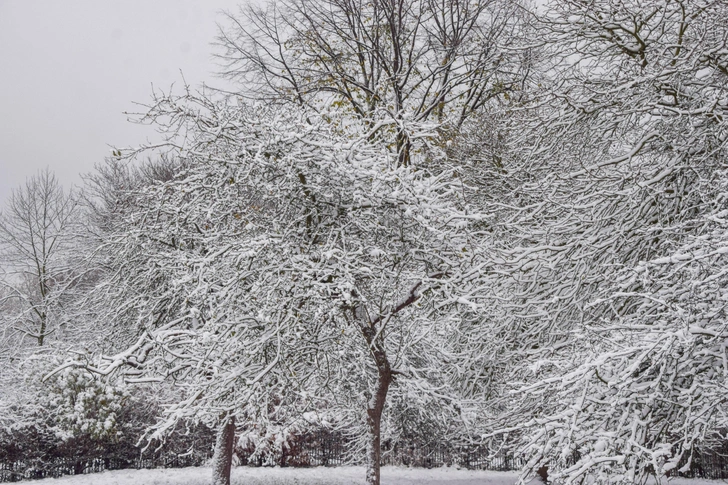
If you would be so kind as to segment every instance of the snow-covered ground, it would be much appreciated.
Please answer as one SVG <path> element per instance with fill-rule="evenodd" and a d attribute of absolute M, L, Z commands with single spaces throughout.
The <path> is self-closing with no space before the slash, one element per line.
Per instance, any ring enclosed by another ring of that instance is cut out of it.
<path fill-rule="evenodd" d="M 210 483 L 211 470 L 205 466 L 179 469 L 125 470 L 108 471 L 101 473 L 40 480 L 27 483 L 34 485 L 206 485 Z M 335 485 L 364 484 L 365 471 L 363 467 L 311 468 L 257 468 L 239 467 L 232 470 L 232 485 Z M 383 467 L 382 472 L 382 485 L 513 485 L 517 479 L 517 472 L 474 471 L 445 468 L 428 469 L 396 467 Z M 727 482 L 718 480 L 676 479 L 669 481 L 670 485 L 721 485 Z M 534 480 L 531 484 L 541 483 Z"/>
<path fill-rule="evenodd" d="M 335 485 L 364 484 L 365 467 L 267 468 L 236 467 L 232 471 L 232 485 Z M 210 483 L 212 469 L 205 467 L 193 467 L 177 469 L 120 470 L 77 476 L 67 476 L 56 479 L 46 479 L 30 482 L 29 485 L 192 485 L 206 485 Z M 396 467 L 382 467 L 382 485 L 438 485 L 442 484 L 463 485 L 514 485 L 517 476 L 515 472 L 474 471 L 448 468 L 427 469 Z"/>

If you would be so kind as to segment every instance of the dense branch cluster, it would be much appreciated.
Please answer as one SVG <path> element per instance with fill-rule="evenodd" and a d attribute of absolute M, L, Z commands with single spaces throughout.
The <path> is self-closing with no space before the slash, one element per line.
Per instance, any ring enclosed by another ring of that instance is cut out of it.
<path fill-rule="evenodd" d="M 523 478 L 545 465 L 558 483 L 622 483 L 689 469 L 698 452 L 723 439 L 728 423 L 725 384 L 728 373 L 726 311 L 728 216 L 728 7 L 721 0 L 555 0 L 533 6 L 514 0 L 373 0 L 280 0 L 230 13 L 218 39 L 222 75 L 240 84 L 236 93 L 186 87 L 179 94 L 158 92 L 139 119 L 163 135 L 158 144 L 117 151 L 90 176 L 81 194 L 65 195 L 47 173 L 16 194 L 0 220 L 0 245 L 13 258 L 0 293 L 6 342 L 32 341 L 52 355 L 75 339 L 74 354 L 48 375 L 59 382 L 58 396 L 79 396 L 88 413 L 58 415 L 71 431 L 111 429 L 127 385 L 164 387 L 167 407 L 149 435 L 160 438 L 183 421 L 218 427 L 214 481 L 227 483 L 236 429 L 250 441 L 294 430 L 328 426 L 353 435 L 352 460 L 365 456 L 368 484 L 378 484 L 383 443 L 426 434 L 467 446 L 508 447 L 528 460 Z M 39 359 L 39 351 L 7 344 L 0 355 Z M 62 390 L 86 382 L 85 395 Z M 0 405 L 17 409 L 18 394 Z M 49 211 L 25 210 L 42 202 Z"/>

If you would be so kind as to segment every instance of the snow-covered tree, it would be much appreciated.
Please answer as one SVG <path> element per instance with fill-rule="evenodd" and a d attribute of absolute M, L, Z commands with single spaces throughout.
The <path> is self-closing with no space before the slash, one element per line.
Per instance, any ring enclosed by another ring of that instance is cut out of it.
<path fill-rule="evenodd" d="M 629 481 L 674 470 L 681 459 L 692 454 L 709 435 L 724 428 L 725 405 L 716 390 L 723 378 L 721 346 L 726 334 L 719 283 L 722 277 L 720 239 L 724 201 L 726 142 L 728 9 L 722 1 L 551 1 L 541 13 L 540 33 L 555 62 L 543 72 L 541 89 L 533 104 L 521 109 L 535 124 L 524 123 L 515 156 L 500 174 L 501 186 L 514 188 L 495 205 L 503 210 L 498 229 L 503 248 L 493 254 L 493 287 L 508 313 L 495 313 L 493 320 L 511 337 L 495 340 L 513 366 L 514 377 L 523 383 L 521 406 L 511 411 L 531 417 L 525 439 L 533 468 L 548 463 L 555 479 L 573 482 L 587 476 L 603 481 Z"/>
<path fill-rule="evenodd" d="M 450 313 L 476 305 L 467 298 L 473 279 L 477 279 L 478 244 L 469 226 L 480 217 L 469 211 L 468 188 L 461 183 L 458 170 L 430 140 L 437 137 L 437 126 L 419 125 L 410 164 L 402 165 L 397 152 L 370 135 L 383 127 L 372 127 L 343 113 L 252 107 L 189 93 L 181 97 L 161 96 L 147 113 L 169 137 L 164 147 L 173 148 L 182 162 L 171 179 L 131 191 L 133 201 L 118 230 L 106 239 L 116 272 L 96 290 L 103 296 L 115 295 L 107 306 L 125 317 L 135 314 L 138 339 L 123 351 L 87 367 L 106 374 L 124 367 L 129 382 L 168 379 L 184 390 L 184 399 L 170 407 L 160 430 L 182 418 L 224 423 L 266 418 L 272 409 L 316 409 L 318 403 L 327 402 L 336 418 L 357 422 L 367 440 L 368 483 L 378 483 L 382 416 L 391 389 L 411 399 L 420 394 L 449 404 L 454 399 L 438 369 L 438 339 L 449 332 Z M 378 124 L 396 126 L 398 120 L 382 118 Z"/>
<path fill-rule="evenodd" d="M 139 194 L 153 185 L 170 181 L 181 168 L 181 160 L 163 154 L 159 157 L 146 159 L 137 164 L 131 164 L 121 157 L 121 152 L 115 149 L 113 155 L 97 165 L 94 172 L 85 176 L 86 180 L 81 196 L 83 206 L 88 218 L 86 234 L 94 249 L 89 266 L 93 267 L 96 284 L 83 303 L 84 319 L 90 321 L 105 321 L 103 340 L 95 342 L 105 353 L 112 353 L 126 347 L 138 338 L 138 301 L 146 299 L 146 295 L 154 295 L 167 280 L 167 276 L 161 271 L 154 275 L 138 275 L 134 272 L 123 275 L 124 285 L 106 284 L 118 272 L 121 264 L 131 268 L 136 263 L 143 266 L 144 260 L 138 252 L 132 250 L 130 258 L 125 255 L 121 257 L 116 243 L 128 228 L 128 219 L 139 210 Z"/>
<path fill-rule="evenodd" d="M 295 104 L 325 113 L 331 105 L 337 107 L 342 118 L 360 121 L 371 138 L 397 153 L 399 166 L 407 167 L 418 157 L 418 168 L 437 172 L 442 169 L 413 151 L 423 123 L 432 123 L 430 142 L 446 148 L 457 142 L 465 125 L 500 99 L 519 101 L 534 63 L 532 46 L 519 42 L 528 14 L 523 2 L 491 1 L 420 2 L 407 0 L 388 2 L 367 2 L 294 0 L 270 2 L 264 9 L 252 4 L 243 8 L 238 16 L 231 15 L 228 27 L 221 30 L 219 41 L 223 76 L 239 82 L 241 97 L 280 104 Z M 461 157 L 452 157 L 448 149 L 449 167 L 459 180 L 461 199 L 468 202 L 458 207 L 469 213 L 479 212 L 483 198 L 474 193 L 484 188 L 469 177 L 475 167 Z M 455 360 L 465 356 L 461 351 L 453 350 L 448 357 L 451 364 L 446 373 L 441 365 L 431 366 L 441 370 L 428 376 L 448 387 L 454 380 L 463 383 L 462 388 L 449 394 L 461 396 L 473 381 L 462 372 Z M 471 339 L 469 332 L 479 328 L 479 317 L 463 318 L 431 314 L 430 318 L 441 319 L 443 329 L 457 321 L 463 327 L 449 335 L 463 335 L 463 341 Z M 483 300 L 484 290 L 477 285 L 479 275 L 476 271 L 459 292 L 476 295 L 470 301 L 471 315 Z M 472 255 L 487 245 L 479 233 L 487 232 L 487 224 L 475 224 L 476 216 L 470 222 Z M 444 359 L 442 342 L 418 340 L 424 345 L 418 352 L 425 359 Z M 460 421 L 466 411 L 459 405 L 454 413 Z M 445 430 L 448 426 L 438 411 L 434 411 Z M 422 414 L 429 414 L 429 406 L 422 406 Z M 450 341 L 446 346 L 455 349 L 457 344 Z M 481 398 L 470 395 L 471 404 Z M 449 333 L 443 331 L 437 338 L 441 339 Z M 350 403 L 349 409 L 362 408 Z M 426 252 L 437 253 L 431 246 Z"/>
<path fill-rule="evenodd" d="M 521 10 L 517 2 L 358 2 L 297 1 L 272 3 L 265 9 L 247 6 L 220 36 L 225 76 L 241 81 L 241 97 L 284 106 L 289 112 L 239 106 L 208 96 L 160 97 L 145 117 L 170 137 L 157 148 L 171 149 L 181 164 L 170 180 L 128 192 L 132 199 L 116 233 L 105 239 L 115 276 L 96 291 L 141 334 L 138 341 L 100 370 L 107 373 L 122 365 L 139 365 L 139 380 L 164 377 L 175 379 L 192 397 L 169 410 L 170 421 L 202 415 L 223 423 L 268 414 L 272 395 L 280 410 L 292 404 L 327 400 L 338 421 L 358 422 L 366 440 L 369 483 L 378 483 L 382 413 L 391 388 L 400 404 L 418 395 L 452 402 L 445 373 L 439 372 L 439 338 L 448 334 L 451 313 L 478 305 L 466 297 L 478 275 L 462 268 L 477 265 L 478 238 L 466 228 L 479 218 L 469 208 L 470 187 L 462 183 L 462 172 L 440 150 L 470 115 L 491 100 L 518 89 L 530 66 L 527 58 L 505 55 L 509 37 L 520 28 Z M 449 419 L 459 419 L 457 406 L 449 407 Z"/>
<path fill-rule="evenodd" d="M 0 248 L 2 279 L 0 280 L 3 311 L 0 322 L 6 335 L 13 340 L 13 347 L 23 346 L 22 341 L 30 337 L 39 347 L 43 345 L 49 336 L 67 324 L 70 319 L 66 313 L 70 308 L 63 308 L 78 282 L 79 272 L 70 262 L 70 255 L 74 245 L 74 226 L 77 222 L 77 203 L 74 194 L 63 190 L 53 173 L 47 169 L 26 180 L 25 185 L 14 190 L 0 215 Z"/>

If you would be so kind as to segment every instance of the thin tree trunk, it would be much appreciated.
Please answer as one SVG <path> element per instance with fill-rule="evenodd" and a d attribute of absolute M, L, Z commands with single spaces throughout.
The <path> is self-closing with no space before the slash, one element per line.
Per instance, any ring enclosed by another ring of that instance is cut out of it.
<path fill-rule="evenodd" d="M 392 380 L 392 376 L 389 365 L 379 368 L 378 378 L 376 391 L 369 402 L 367 410 L 367 466 L 366 481 L 367 485 L 380 485 L 381 447 L 381 420 L 388 390 Z"/>
<path fill-rule="evenodd" d="M 40 330 L 38 338 L 38 345 L 43 346 L 46 329 L 46 318 L 45 314 L 42 314 L 40 318 L 41 323 L 40 324 Z"/>
<path fill-rule="evenodd" d="M 215 447 L 213 461 L 213 485 L 230 485 L 230 477 L 234 445 L 235 425 L 235 419 L 231 416 L 222 422 L 218 431 Z"/>
<path fill-rule="evenodd" d="M 411 147 L 411 141 L 408 136 L 404 131 L 399 131 L 396 136 L 396 143 L 398 154 L 398 165 L 405 167 L 409 166 L 410 161 Z"/>

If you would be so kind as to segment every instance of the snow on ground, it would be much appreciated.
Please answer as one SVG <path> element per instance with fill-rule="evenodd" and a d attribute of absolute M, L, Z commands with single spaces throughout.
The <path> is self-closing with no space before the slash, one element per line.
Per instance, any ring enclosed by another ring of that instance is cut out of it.
<path fill-rule="evenodd" d="M 232 471 L 232 485 L 364 485 L 365 467 L 266 468 L 236 467 Z M 29 485 L 209 485 L 211 478 L 211 469 L 206 467 L 192 467 L 179 469 L 123 470 L 107 471 L 100 473 L 40 480 L 29 482 Z M 443 484 L 462 485 L 513 485 L 517 479 L 517 472 L 474 471 L 449 468 L 426 469 L 397 467 L 382 467 L 382 485 L 439 485 Z"/>
<path fill-rule="evenodd" d="M 208 485 L 211 480 L 211 469 L 207 467 L 193 467 L 178 469 L 118 470 L 78 476 L 67 476 L 56 479 L 46 479 L 28 482 L 33 485 Z M 307 468 L 261 468 L 239 467 L 232 470 L 232 485 L 364 485 L 365 467 Z M 447 468 L 428 469 L 396 467 L 382 467 L 382 485 L 514 485 L 517 480 L 517 472 L 476 471 Z M 670 485 L 722 485 L 727 482 L 719 480 L 675 479 L 670 481 Z M 529 485 L 540 483 L 534 480 Z"/>

